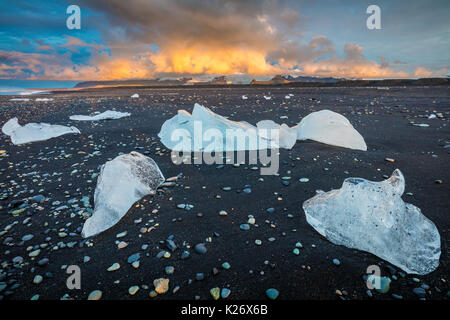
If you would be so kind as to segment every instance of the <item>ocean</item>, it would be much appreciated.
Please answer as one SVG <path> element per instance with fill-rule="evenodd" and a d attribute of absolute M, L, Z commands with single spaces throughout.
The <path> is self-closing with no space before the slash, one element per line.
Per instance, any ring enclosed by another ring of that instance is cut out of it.
<path fill-rule="evenodd" d="M 73 88 L 79 81 L 62 81 L 40 80 L 16 80 L 0 79 L 0 95 L 20 95 L 39 94 L 43 94 L 47 93 L 46 89 L 59 88 Z"/>

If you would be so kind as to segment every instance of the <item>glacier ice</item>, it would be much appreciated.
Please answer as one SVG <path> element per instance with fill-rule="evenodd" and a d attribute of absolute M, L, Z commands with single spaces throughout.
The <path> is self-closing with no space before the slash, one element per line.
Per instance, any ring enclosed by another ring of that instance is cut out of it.
<path fill-rule="evenodd" d="M 338 113 L 328 110 L 320 110 L 322 111 L 313 112 L 303 118 L 297 127 L 297 136 L 298 140 L 312 140 L 324 143 L 330 145 L 359 150 L 367 151 L 367 146 L 362 136 L 356 131 L 347 118 Z"/>
<path fill-rule="evenodd" d="M 258 141 L 257 128 L 246 122 L 240 122 L 229 120 L 215 113 L 209 109 L 196 103 L 193 110 L 192 115 L 188 112 L 184 110 L 179 110 L 177 115 L 164 122 L 158 135 L 165 146 L 171 150 L 191 152 L 234 151 L 253 150 L 259 149 Z M 244 137 L 241 142 L 237 141 L 231 137 Z M 203 134 L 208 135 L 208 131 L 211 136 L 204 141 Z M 227 133 L 230 138 L 227 140 Z"/>
<path fill-rule="evenodd" d="M 45 123 L 29 123 L 23 126 L 18 123 L 18 119 L 16 117 L 11 119 L 3 125 L 2 132 L 10 137 L 13 144 L 18 145 L 38 141 L 42 141 L 46 140 L 63 135 L 68 134 L 80 134 L 80 131 L 75 127 L 70 127 L 59 125 L 53 125 Z"/>
<path fill-rule="evenodd" d="M 109 110 L 106 111 L 92 116 L 80 115 L 75 115 L 69 116 L 70 120 L 83 121 L 95 121 L 109 119 L 119 119 L 121 118 L 130 116 L 131 114 L 127 112 L 121 112 Z"/>
<path fill-rule="evenodd" d="M 86 238 L 96 235 L 108 229 L 116 224 L 128 211 L 135 202 L 151 192 L 154 192 L 165 180 L 164 176 L 157 165 L 154 160 L 137 152 L 133 151 L 131 153 L 118 156 L 112 160 L 105 163 L 101 168 L 94 194 L 94 211 L 91 217 L 85 221 L 82 231 L 82 236 Z"/>
<path fill-rule="evenodd" d="M 405 188 L 405 180 L 400 170 L 396 169 L 389 179 L 379 182 L 370 181 L 360 178 L 348 178 L 344 180 L 341 189 L 322 192 L 307 200 L 303 204 L 307 222 L 318 232 L 334 244 L 369 252 L 383 259 L 409 273 L 423 275 L 433 271 L 439 266 L 439 258 L 441 253 L 439 232 L 433 222 L 426 218 L 416 206 L 404 202 L 401 198 Z"/>
<path fill-rule="evenodd" d="M 244 121 L 231 121 L 196 103 L 192 115 L 185 110 L 178 110 L 178 114 L 164 122 L 158 135 L 165 146 L 174 151 L 192 152 L 237 151 L 271 149 L 280 148 L 291 149 L 297 140 L 304 140 L 309 139 L 336 146 L 366 151 L 367 147 L 363 138 L 353 127 L 345 117 L 329 110 L 314 112 L 308 115 L 297 125 L 290 127 L 285 124 L 280 125 L 271 120 L 263 120 L 257 123 L 256 127 Z M 223 138 L 214 139 L 210 136 L 206 137 L 205 142 L 202 135 L 209 130 L 214 131 Z M 227 133 L 233 137 L 240 137 L 236 142 L 233 138 L 227 139 Z"/>

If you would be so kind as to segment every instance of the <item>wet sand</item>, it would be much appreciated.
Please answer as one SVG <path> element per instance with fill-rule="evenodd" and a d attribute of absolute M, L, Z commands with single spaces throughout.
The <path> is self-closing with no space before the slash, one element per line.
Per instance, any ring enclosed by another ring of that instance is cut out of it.
<path fill-rule="evenodd" d="M 392 293 L 407 299 L 419 299 L 412 289 L 427 284 L 426 299 L 448 299 L 450 264 L 448 252 L 450 229 L 449 167 L 450 119 L 450 87 L 393 87 L 388 90 L 369 88 L 187 88 L 100 89 L 45 95 L 55 100 L 47 102 L 9 101 L 10 96 L 0 96 L 0 120 L 2 124 L 16 115 L 20 123 L 37 122 L 76 126 L 82 135 L 66 135 L 46 141 L 19 146 L 12 145 L 8 137 L 1 134 L 0 150 L 7 150 L 0 157 L 0 231 L 8 229 L 0 238 L 0 279 L 6 286 L 0 293 L 2 300 L 29 299 L 38 293 L 40 299 L 61 299 L 65 294 L 74 299 L 86 299 L 92 290 L 103 291 L 103 299 L 148 299 L 155 278 L 170 278 L 169 291 L 152 299 L 212 299 L 209 290 L 214 287 L 229 288 L 231 293 L 228 299 L 267 299 L 265 292 L 270 287 L 280 291 L 279 299 L 394 299 Z M 330 243 L 307 224 L 302 207 L 303 201 L 313 196 L 316 190 L 339 188 L 346 177 L 358 177 L 381 182 L 397 168 L 402 171 L 406 180 L 404 200 L 420 208 L 423 214 L 434 222 L 440 232 L 442 253 L 439 267 L 427 276 L 402 275 L 401 270 L 370 254 Z M 173 165 L 169 151 L 160 142 L 157 135 L 163 122 L 175 115 L 178 109 L 192 110 L 194 103 L 199 103 L 233 120 L 244 120 L 253 124 L 266 118 L 293 126 L 310 112 L 327 109 L 343 114 L 363 136 L 368 146 L 367 152 L 338 148 L 311 141 L 297 142 L 292 150 L 280 150 L 279 176 L 260 176 L 259 170 L 252 170 L 253 165 L 226 166 L 208 165 Z M 134 149 L 155 159 L 166 178 L 182 174 L 175 187 L 160 190 L 155 196 L 148 196 L 136 203 L 115 227 L 87 241 L 80 236 L 85 207 L 80 198 L 88 195 L 93 208 L 93 198 L 99 166 L 121 153 L 128 153 Z M 372 289 L 373 297 L 368 296 L 364 277 L 368 265 L 380 265 L 383 275 L 390 276 L 393 271 L 398 279 L 392 281 L 390 291 L 384 295 Z M 110 121 L 90 122 L 69 121 L 69 116 L 109 110 L 132 113 L 130 117 Z M 68 290 L 64 265 L 78 265 L 81 270 L 81 290 Z M 167 249 L 165 241 L 171 234 L 178 247 L 169 258 L 157 258 L 158 253 Z M 140 252 L 140 267 L 135 268 L 126 262 L 129 255 Z M 238 227 L 248 221 L 248 214 L 255 217 L 257 223 L 246 232 Z M 207 253 L 200 255 L 193 250 L 194 244 L 206 243 Z M 29 197 L 41 194 L 47 198 L 43 203 L 33 204 Z M 106 269 L 116 262 L 122 267 L 110 273 Z M 297 242 L 303 245 L 298 256 L 292 253 Z M 190 211 L 177 208 L 182 203 L 194 205 Z M 187 260 L 179 259 L 184 249 L 191 252 Z M 430 113 L 442 113 L 442 118 L 426 119 Z M 132 286 L 141 286 L 134 296 L 127 291 Z M 127 248 L 117 249 L 117 241 L 128 242 Z M 281 177 L 291 176 L 290 185 L 283 185 Z M 26 209 L 15 216 L 11 213 L 22 205 Z M 166 275 L 166 266 L 174 266 L 174 274 Z M 36 275 L 44 276 L 40 284 L 32 283 Z M 410 122 L 429 124 L 429 128 L 414 126 Z M 16 265 L 11 261 L 19 255 L 24 260 Z M 42 258 L 49 258 L 48 265 L 37 265 Z M 40 252 L 34 259 L 28 254 L 39 248 Z M 204 273 L 204 280 L 195 280 L 196 273 Z M 152 231 L 141 234 L 142 227 L 153 227 Z M 227 271 L 221 267 L 224 261 L 232 265 Z M 33 234 L 32 240 L 22 241 L 22 236 Z M 310 178 L 306 184 L 297 181 L 303 177 Z M 127 235 L 120 239 L 115 236 L 125 231 Z M 129 97 L 134 93 L 141 95 L 137 100 Z M 340 266 L 334 265 L 332 259 L 340 259 Z M 247 186 L 252 191 L 248 194 L 241 191 Z M 264 100 L 263 95 L 271 95 L 273 100 Z M 283 98 L 290 93 L 295 95 L 289 100 Z M 226 216 L 218 215 L 221 210 L 228 212 Z M 254 244 L 257 239 L 263 241 L 261 246 Z M 82 262 L 85 256 L 91 257 L 88 262 Z M 231 187 L 231 191 L 224 191 L 222 187 Z"/>

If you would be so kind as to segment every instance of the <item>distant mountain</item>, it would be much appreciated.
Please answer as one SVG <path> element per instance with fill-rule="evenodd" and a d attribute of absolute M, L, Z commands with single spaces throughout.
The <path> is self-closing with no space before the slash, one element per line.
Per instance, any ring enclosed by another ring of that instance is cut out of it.
<path fill-rule="evenodd" d="M 281 75 L 276 75 L 275 77 L 269 80 L 263 81 L 259 81 L 254 79 L 249 83 L 252 85 L 273 85 L 286 84 L 291 82 L 285 78 Z"/>
<path fill-rule="evenodd" d="M 319 77 L 303 76 L 299 76 L 295 77 L 291 75 L 284 75 L 283 78 L 291 82 L 316 82 L 331 83 L 335 83 L 340 81 L 343 80 L 339 78 L 327 77 Z"/>
<path fill-rule="evenodd" d="M 371 87 L 394 86 L 423 86 L 450 85 L 450 78 L 431 78 L 409 79 L 384 79 L 372 80 L 350 79 L 343 79 L 328 77 L 317 77 L 282 75 L 278 75 L 270 79 L 269 77 L 258 77 L 259 80 L 254 79 L 250 82 L 250 76 L 238 74 L 240 75 L 224 76 L 210 75 L 194 79 L 190 78 L 170 79 L 127 80 L 107 81 L 87 81 L 76 84 L 74 88 L 113 87 L 166 87 L 192 85 L 195 86 L 218 86 L 240 86 L 253 85 L 276 86 L 309 87 L 322 87 L 326 86 L 337 87 Z"/>

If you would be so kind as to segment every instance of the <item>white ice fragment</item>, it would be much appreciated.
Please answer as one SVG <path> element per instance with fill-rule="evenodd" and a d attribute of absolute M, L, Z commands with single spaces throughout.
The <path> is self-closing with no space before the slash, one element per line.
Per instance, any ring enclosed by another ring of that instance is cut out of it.
<path fill-rule="evenodd" d="M 165 146 L 171 150 L 189 152 L 237 151 L 248 150 L 257 150 L 259 147 L 256 127 L 255 127 L 244 121 L 240 122 L 229 120 L 215 113 L 209 109 L 196 103 L 193 110 L 192 115 L 188 112 L 184 110 L 179 110 L 177 115 L 170 119 L 164 122 L 158 135 Z"/>
<path fill-rule="evenodd" d="M 26 98 L 13 98 L 8 101 L 30 101 L 30 99 Z"/>
<path fill-rule="evenodd" d="M 70 120 L 83 121 L 95 121 L 109 119 L 119 119 L 121 118 L 130 116 L 131 114 L 127 112 L 120 112 L 109 110 L 108 110 L 104 112 L 93 116 L 79 115 L 74 115 L 70 116 Z"/>
<path fill-rule="evenodd" d="M 137 152 L 133 151 L 131 153 L 118 156 L 112 160 L 105 163 L 101 168 L 94 195 L 94 211 L 91 217 L 85 221 L 82 231 L 82 236 L 86 238 L 100 233 L 115 225 L 128 211 L 134 203 L 146 195 L 157 190 L 157 189 L 165 180 L 163 175 L 154 160 Z"/>
<path fill-rule="evenodd" d="M 396 169 L 389 179 L 377 183 L 360 178 L 347 178 L 340 189 L 318 194 L 302 203 L 307 222 L 319 233 L 335 244 L 369 252 L 383 259 L 409 273 L 424 275 L 433 271 L 439 266 L 439 258 L 441 253 L 439 232 L 433 222 L 426 218 L 416 206 L 404 202 L 401 198 L 405 188 L 405 180 L 400 170 Z"/>
<path fill-rule="evenodd" d="M 139 98 L 139 94 L 136 93 L 132 95 L 131 98 Z"/>
<path fill-rule="evenodd" d="M 249 99 L 248 98 L 246 95 L 242 95 L 242 99 L 245 100 Z"/>
<path fill-rule="evenodd" d="M 45 123 L 29 123 L 23 126 L 20 125 L 17 118 L 12 118 L 7 122 L 3 125 L 2 130 L 3 133 L 11 137 L 11 142 L 16 145 L 24 144 L 29 142 L 42 141 L 46 140 L 63 135 L 68 134 L 80 134 L 80 131 L 75 127 L 70 127 L 59 125 L 53 125 Z"/>
<path fill-rule="evenodd" d="M 271 96 L 265 96 L 264 94 L 264 98 L 267 100 L 271 100 Z"/>
<path fill-rule="evenodd" d="M 52 101 L 55 99 L 51 98 L 36 98 L 35 101 L 40 102 L 45 102 Z"/>
<path fill-rule="evenodd" d="M 347 118 L 338 113 L 328 110 L 322 110 L 317 112 L 313 112 L 302 119 L 297 128 L 297 140 L 313 140 L 330 145 L 366 151 L 367 147 L 363 137 L 356 131 Z"/>
<path fill-rule="evenodd" d="M 435 119 L 438 117 L 434 114 L 430 114 L 428 117 L 428 119 Z"/>

